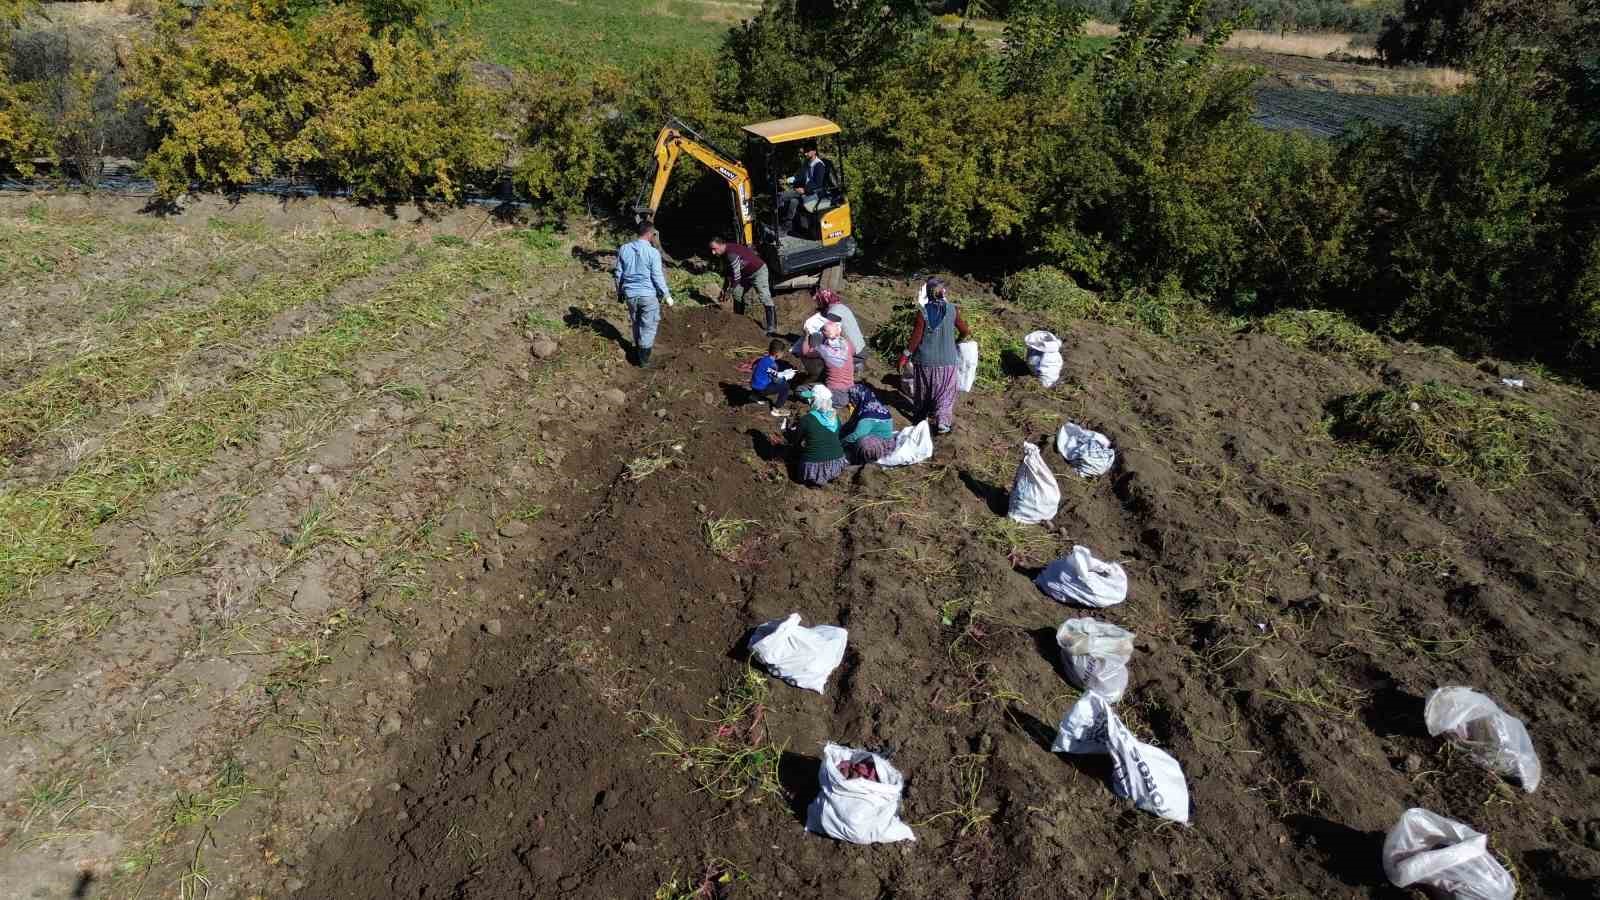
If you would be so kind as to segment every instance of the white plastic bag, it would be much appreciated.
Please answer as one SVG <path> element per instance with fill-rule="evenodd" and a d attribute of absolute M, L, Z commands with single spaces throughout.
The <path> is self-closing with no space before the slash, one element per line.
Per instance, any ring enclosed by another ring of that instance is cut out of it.
<path fill-rule="evenodd" d="M 1056 445 L 1059 453 L 1084 478 L 1102 475 L 1111 469 L 1115 461 L 1115 452 L 1108 437 L 1068 421 L 1059 431 Z"/>
<path fill-rule="evenodd" d="M 1008 518 L 1024 524 L 1039 524 L 1053 519 L 1058 510 L 1061 494 L 1055 478 L 1037 447 L 1030 442 L 1024 442 L 1022 459 L 1015 475 L 1010 494 Z"/>
<path fill-rule="evenodd" d="M 770 621 L 755 629 L 749 641 L 749 648 L 754 658 L 765 666 L 777 677 L 797 687 L 823 693 L 829 675 L 842 661 L 847 645 L 848 630 L 824 624 L 808 628 L 800 625 L 801 614 L 793 613 L 784 619 Z"/>
<path fill-rule="evenodd" d="M 1075 603 L 1098 608 L 1110 607 L 1126 600 L 1129 578 L 1121 565 L 1096 559 L 1086 547 L 1074 546 L 1071 553 L 1049 565 L 1035 580 L 1036 586 L 1053 599 L 1065 603 Z"/>
<path fill-rule="evenodd" d="M 970 392 L 975 384 L 979 363 L 979 348 L 976 341 L 965 341 L 956 345 L 960 355 L 957 387 L 959 392 Z"/>
<path fill-rule="evenodd" d="M 806 830 L 857 844 L 883 843 L 916 840 L 912 830 L 897 816 L 904 784 L 903 775 L 883 757 L 868 751 L 852 749 L 831 743 L 824 745 L 819 777 L 820 791 L 808 808 Z M 853 763 L 869 760 L 876 770 L 876 779 L 843 777 L 837 765 L 842 761 Z"/>
<path fill-rule="evenodd" d="M 1132 800 L 1136 807 L 1185 825 L 1189 824 L 1190 804 L 1187 783 L 1180 764 L 1163 750 L 1137 740 L 1122 722 L 1106 699 L 1094 693 L 1085 693 L 1063 717 L 1052 751 L 1074 754 L 1105 754 L 1111 756 L 1113 765 L 1112 788 L 1117 796 Z"/>
<path fill-rule="evenodd" d="M 1083 690 L 1099 695 L 1109 703 L 1115 703 L 1124 695 L 1129 679 L 1127 664 L 1134 650 L 1134 634 L 1118 626 L 1089 618 L 1067 619 L 1058 629 L 1056 636 L 1065 672 L 1072 683 Z"/>
<path fill-rule="evenodd" d="M 1030 369 L 1040 380 L 1041 386 L 1047 388 L 1052 387 L 1059 379 L 1063 363 L 1060 340 L 1050 331 L 1033 331 L 1025 337 L 1024 342 L 1028 349 L 1027 362 Z"/>
<path fill-rule="evenodd" d="M 1487 836 L 1461 823 L 1420 808 L 1411 808 L 1406 811 L 1388 833 L 1383 846 L 1383 867 L 1390 881 L 1398 887 L 1425 886 L 1433 893 L 1454 900 L 1511 900 L 1517 893 L 1516 884 L 1505 868 L 1487 852 Z"/>
<path fill-rule="evenodd" d="M 1424 713 L 1427 729 L 1432 736 L 1447 734 L 1464 745 L 1472 757 L 1487 768 L 1516 779 L 1530 794 L 1537 788 L 1542 774 L 1541 764 L 1523 722 L 1505 712 L 1488 696 L 1463 686 L 1447 686 L 1435 690 L 1427 700 Z"/>
<path fill-rule="evenodd" d="M 896 431 L 893 449 L 875 462 L 880 466 L 887 467 L 907 466 L 925 461 L 933 456 L 933 445 L 929 423 L 925 420 L 915 425 Z"/>

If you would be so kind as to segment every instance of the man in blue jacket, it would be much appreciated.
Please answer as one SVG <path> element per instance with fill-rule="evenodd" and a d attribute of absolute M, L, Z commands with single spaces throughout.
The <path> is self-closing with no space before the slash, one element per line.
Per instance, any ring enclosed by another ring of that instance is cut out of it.
<path fill-rule="evenodd" d="M 673 301 L 664 275 L 660 253 L 653 245 L 654 227 L 647 221 L 638 226 L 637 239 L 618 248 L 615 275 L 619 300 L 627 304 L 638 366 L 642 368 L 649 367 L 651 354 L 661 315 L 660 300 L 671 306 Z"/>
<path fill-rule="evenodd" d="M 782 230 L 785 234 L 792 233 L 793 222 L 802 204 L 821 195 L 826 190 L 826 164 L 819 155 L 817 146 L 809 145 L 804 148 L 804 161 L 791 189 L 781 193 L 779 197 Z"/>

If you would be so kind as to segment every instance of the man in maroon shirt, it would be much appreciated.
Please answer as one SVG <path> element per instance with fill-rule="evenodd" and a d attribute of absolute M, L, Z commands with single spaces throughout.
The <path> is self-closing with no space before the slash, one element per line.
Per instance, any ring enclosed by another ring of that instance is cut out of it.
<path fill-rule="evenodd" d="M 724 299 L 732 295 L 735 299 L 735 312 L 743 314 L 749 290 L 755 290 L 764 308 L 766 334 L 770 337 L 776 333 L 777 325 L 776 312 L 770 286 L 770 277 L 768 268 L 757 252 L 747 246 L 719 237 L 711 239 L 710 248 L 713 255 L 726 258 L 728 263 L 722 294 Z"/>

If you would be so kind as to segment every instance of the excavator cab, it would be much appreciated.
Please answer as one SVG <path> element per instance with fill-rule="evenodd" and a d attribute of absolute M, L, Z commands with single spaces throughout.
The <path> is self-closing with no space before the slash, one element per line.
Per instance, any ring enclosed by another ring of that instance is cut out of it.
<path fill-rule="evenodd" d="M 841 132 L 836 124 L 816 116 L 797 116 L 745 126 L 747 157 L 758 164 L 755 179 L 747 166 L 679 119 L 670 119 L 658 136 L 654 152 L 653 173 L 633 210 L 637 219 L 654 218 L 677 160 L 686 153 L 724 180 L 729 189 L 734 240 L 753 246 L 774 271 L 774 287 L 801 278 L 815 278 L 819 287 L 841 288 L 844 262 L 857 251 L 843 174 L 825 142 L 817 148 L 826 168 L 823 190 L 802 198 L 790 233 L 785 233 L 782 221 L 783 192 L 789 189 L 789 177 L 799 172 L 802 146 L 823 141 Z"/>
<path fill-rule="evenodd" d="M 856 251 L 844 177 L 829 139 L 840 133 L 839 125 L 818 116 L 802 115 L 744 126 L 751 161 L 758 161 L 757 178 L 758 202 L 757 245 L 764 258 L 786 277 L 816 273 L 825 279 L 841 276 L 843 263 Z M 823 189 L 798 198 L 798 207 L 790 230 L 783 228 L 783 196 L 794 188 L 805 161 L 803 149 L 815 146 L 823 169 Z"/>

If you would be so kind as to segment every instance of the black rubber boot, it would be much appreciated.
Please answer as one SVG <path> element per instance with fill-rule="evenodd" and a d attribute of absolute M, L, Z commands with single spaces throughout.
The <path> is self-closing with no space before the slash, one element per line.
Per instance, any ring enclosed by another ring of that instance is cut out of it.
<path fill-rule="evenodd" d="M 777 317 L 775 305 L 764 307 L 765 329 L 766 335 L 770 337 L 776 334 L 777 324 Z"/>
<path fill-rule="evenodd" d="M 651 364 L 651 358 L 652 348 L 642 348 L 637 351 L 638 368 L 649 368 Z"/>

